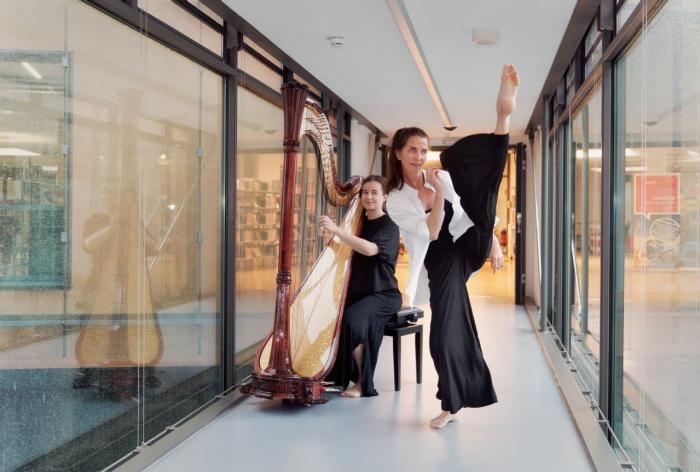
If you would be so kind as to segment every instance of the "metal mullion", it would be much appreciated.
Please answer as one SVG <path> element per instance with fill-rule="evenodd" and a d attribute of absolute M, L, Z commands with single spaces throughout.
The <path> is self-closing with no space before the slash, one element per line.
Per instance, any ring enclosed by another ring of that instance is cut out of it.
<path fill-rule="evenodd" d="M 608 46 L 603 52 L 601 62 L 614 60 L 614 58 L 622 53 L 633 42 L 634 38 L 641 30 L 643 26 L 645 18 L 650 19 L 660 10 L 666 0 L 646 0 L 639 3 L 630 16 L 623 27 L 617 33 Z"/>
<path fill-rule="evenodd" d="M 239 70 L 237 78 L 237 84 L 263 99 L 280 107 L 281 108 L 283 104 L 282 101 L 282 97 L 280 91 L 276 91 L 256 78 L 244 72 Z"/>
<path fill-rule="evenodd" d="M 575 94 L 570 103 L 561 113 L 559 117 L 549 130 L 550 138 L 552 138 L 562 124 L 567 121 L 569 116 L 575 115 L 585 106 L 590 97 L 594 92 L 596 84 L 600 83 L 602 71 L 602 64 L 598 64 L 591 73 Z"/>
<path fill-rule="evenodd" d="M 541 235 L 541 242 L 542 246 L 541 255 L 540 313 L 539 326 L 539 331 L 545 331 L 547 318 L 551 309 L 551 287 L 552 283 L 551 264 L 551 213 L 552 200 L 551 195 L 551 189 L 552 159 L 549 155 L 549 133 L 548 129 L 549 115 L 549 96 L 544 95 L 541 104 L 543 116 L 541 132 L 541 205 L 542 210 Z"/>
<path fill-rule="evenodd" d="M 230 76 L 225 76 L 224 113 L 224 147 L 223 152 L 224 170 L 222 178 L 224 208 L 223 209 L 223 236 L 221 244 L 222 254 L 225 264 L 222 268 L 222 283 L 221 287 L 223 320 L 222 327 L 222 385 L 224 391 L 236 384 L 235 371 L 235 356 L 236 350 L 235 339 L 236 299 L 235 295 L 236 285 L 236 257 L 237 243 L 236 239 L 237 213 L 236 207 L 237 201 L 236 195 L 237 161 L 237 95 L 238 85 L 236 77 Z M 229 25 L 225 25 L 226 32 L 224 57 L 228 64 L 235 68 L 237 64 L 237 53 L 240 46 L 240 37 L 237 31 Z"/>
<path fill-rule="evenodd" d="M 572 178 L 572 165 L 574 157 L 571 152 L 571 125 L 569 121 L 562 130 L 561 157 L 562 178 L 561 182 L 562 220 L 562 269 L 561 284 L 562 288 L 561 311 L 562 318 L 561 323 L 561 340 L 564 348 L 570 352 L 571 310 L 572 305 L 573 261 L 571 250 L 573 218 L 572 203 L 572 193 L 574 189 Z"/>
<path fill-rule="evenodd" d="M 623 440 L 621 427 L 622 409 L 621 373 L 622 369 L 622 323 L 624 286 L 622 279 L 624 264 L 624 254 L 620 254 L 621 247 L 615 242 L 621 237 L 618 219 L 624 215 L 624 195 L 619 180 L 624 178 L 624 162 L 616 157 L 614 113 L 614 63 L 607 59 L 603 64 L 602 101 L 602 186 L 601 239 L 601 264 L 600 347 L 600 395 L 599 402 L 602 411 L 621 441 Z"/>
<path fill-rule="evenodd" d="M 562 195 L 564 176 L 562 128 L 560 127 L 556 134 L 555 142 L 552 159 L 553 163 L 553 179 L 554 183 L 552 192 L 554 212 L 553 217 L 555 240 L 553 247 L 553 251 L 555 267 L 554 272 L 554 294 L 555 298 L 554 307 L 555 312 L 553 322 L 557 334 L 559 338 L 563 343 L 563 334 L 564 330 L 563 323 L 565 308 L 564 301 L 564 288 L 565 284 L 564 275 L 564 260 L 567 256 L 567 243 L 564 238 L 564 217 L 565 213 Z"/>

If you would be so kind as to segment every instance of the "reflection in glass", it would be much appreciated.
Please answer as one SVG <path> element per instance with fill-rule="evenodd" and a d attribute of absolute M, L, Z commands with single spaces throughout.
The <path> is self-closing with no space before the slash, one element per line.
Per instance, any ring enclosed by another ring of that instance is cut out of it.
<path fill-rule="evenodd" d="M 571 321 L 572 333 L 570 354 L 586 384 L 593 393 L 593 397 L 597 398 L 599 377 L 598 364 L 600 357 L 600 280 L 602 185 L 601 165 L 602 161 L 601 118 L 602 105 L 600 88 L 598 89 L 576 115 L 572 121 L 572 139 L 571 148 L 575 165 L 574 190 L 574 225 L 572 254 L 574 255 L 574 308 Z"/>
<path fill-rule="evenodd" d="M 616 65 L 617 115 L 616 120 L 616 156 L 624 173 L 617 184 L 621 188 L 618 196 L 624 203 L 624 210 L 616 216 L 623 235 L 616 248 L 624 255 L 624 266 L 617 267 L 624 280 L 624 311 L 614 313 L 624 328 L 624 346 L 617 346 L 623 356 L 622 386 L 624 414 L 618 435 L 622 433 L 623 445 L 640 470 L 700 470 L 700 410 L 696 406 L 700 391 L 700 337 L 700 213 L 698 203 L 700 192 L 700 105 L 698 90 L 700 79 L 700 52 L 695 45 L 700 43 L 700 11 L 696 2 L 669 0 L 641 35 Z"/>
<path fill-rule="evenodd" d="M 222 78 L 81 1 L 53 2 L 27 0 L 2 9 L 0 38 L 0 146 L 1 224 L 0 264 L 0 385 L 11 386 L 0 398 L 3 426 L 0 441 L 0 469 L 55 470 L 98 470 L 123 457 L 220 393 L 221 178 Z"/>
<path fill-rule="evenodd" d="M 69 263 L 67 251 L 68 237 L 66 206 L 68 196 L 66 182 L 68 167 L 64 155 L 70 134 L 69 111 L 64 109 L 64 97 L 71 94 L 69 81 L 70 69 L 63 65 L 64 54 L 60 52 L 25 52 L 21 50 L 2 50 L 0 54 L 0 83 L 2 87 L 0 98 L 0 287 L 61 287 L 68 282 L 66 270 Z"/>
<path fill-rule="evenodd" d="M 237 163 L 236 196 L 237 205 L 236 248 L 236 324 L 235 334 L 237 383 L 251 372 L 253 357 L 259 344 L 272 328 L 275 307 L 277 266 L 279 250 L 279 237 L 281 202 L 281 185 L 283 158 L 282 139 L 283 114 L 281 108 L 266 101 L 244 88 L 238 87 Z"/>

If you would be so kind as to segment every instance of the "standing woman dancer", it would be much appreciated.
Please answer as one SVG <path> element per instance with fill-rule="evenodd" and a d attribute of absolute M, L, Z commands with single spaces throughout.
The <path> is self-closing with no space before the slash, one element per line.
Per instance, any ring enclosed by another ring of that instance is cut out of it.
<path fill-rule="evenodd" d="M 402 128 L 393 136 L 389 158 L 389 175 L 387 209 L 389 215 L 399 227 L 410 256 L 407 290 L 410 303 L 423 304 L 429 288 L 431 315 L 429 348 L 438 374 L 437 398 L 441 400 L 442 412 L 430 421 L 431 428 L 439 428 L 456 419 L 456 414 L 462 407 L 482 407 L 497 402 L 490 372 L 483 356 L 466 287 L 468 278 L 483 265 L 490 252 L 493 271 L 501 267 L 503 261 L 498 242 L 493 234 L 498 190 L 507 158 L 510 114 L 514 111 L 519 77 L 515 66 L 506 63 L 503 69 L 497 103 L 497 122 L 495 133 L 471 135 L 461 139 L 441 154 L 440 160 L 445 171 L 436 169 L 422 170 L 429 147 L 427 134 L 418 128 Z"/>
<path fill-rule="evenodd" d="M 385 325 L 401 306 L 401 295 L 398 289 L 398 283 L 394 275 L 399 251 L 399 227 L 383 212 L 387 197 L 384 191 L 384 180 L 382 176 L 370 175 L 364 179 L 360 193 L 360 201 L 364 211 L 361 233 L 359 237 L 340 228 L 326 215 L 320 218 L 320 232 L 325 236 L 336 235 L 353 249 L 352 266 L 341 329 L 338 351 L 334 367 L 327 378 L 345 389 L 340 395 L 347 398 L 378 395 L 372 382 Z M 352 388 L 346 389 L 351 379 L 355 383 Z"/>

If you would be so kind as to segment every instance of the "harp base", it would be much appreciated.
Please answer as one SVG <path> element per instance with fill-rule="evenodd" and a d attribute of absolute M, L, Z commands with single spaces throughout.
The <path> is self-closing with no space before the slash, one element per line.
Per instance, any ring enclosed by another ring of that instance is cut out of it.
<path fill-rule="evenodd" d="M 321 395 L 325 389 L 323 381 L 295 376 L 289 377 L 270 376 L 263 373 L 253 373 L 250 382 L 242 386 L 240 391 L 244 394 L 267 399 L 278 399 L 295 400 L 305 405 L 322 404 L 329 400 Z"/>

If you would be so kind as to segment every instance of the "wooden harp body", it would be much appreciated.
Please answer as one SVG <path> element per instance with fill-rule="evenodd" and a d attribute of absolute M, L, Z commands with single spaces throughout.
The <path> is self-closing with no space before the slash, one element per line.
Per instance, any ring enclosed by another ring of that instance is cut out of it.
<path fill-rule="evenodd" d="M 327 119 L 316 104 L 307 100 L 308 91 L 305 85 L 291 83 L 282 87 L 285 127 L 282 207 L 275 315 L 273 329 L 256 353 L 251 380 L 240 389 L 243 393 L 269 399 L 279 398 L 298 401 L 305 404 L 325 403 L 326 399 L 322 396 L 324 379 L 334 363 L 350 272 L 351 248 L 335 237 L 326 245 L 294 296 L 290 295 L 292 233 L 296 163 L 302 134 L 306 135 L 313 143 L 322 170 L 326 196 L 331 204 L 338 206 L 349 205 L 341 226 L 355 235 L 359 230 L 362 210 L 357 197 L 361 184 L 361 178 L 355 176 L 342 185 L 338 180 L 333 153 L 332 137 Z"/>

